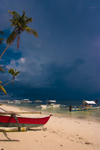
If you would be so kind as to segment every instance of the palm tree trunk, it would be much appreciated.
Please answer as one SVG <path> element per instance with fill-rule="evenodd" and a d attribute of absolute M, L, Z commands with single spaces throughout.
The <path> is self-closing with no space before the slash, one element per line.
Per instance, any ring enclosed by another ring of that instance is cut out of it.
<path fill-rule="evenodd" d="M 14 87 L 14 81 L 15 77 L 13 77 L 12 84 Z"/>
<path fill-rule="evenodd" d="M 13 78 L 12 80 L 3 85 L 3 87 L 13 81 Z"/>
<path fill-rule="evenodd" d="M 0 60 L 1 58 L 10 45 L 11 45 L 17 36 L 19 34 L 16 34 L 13 39 L 8 45 L 5 49 L 0 56 Z"/>
<path fill-rule="evenodd" d="M 19 48 L 20 40 L 20 35 L 18 33 L 17 44 L 17 50 Z"/>
<path fill-rule="evenodd" d="M 0 56 L 0 60 L 1 58 L 5 52 L 11 44 L 10 42 L 7 47 L 5 49 Z"/>

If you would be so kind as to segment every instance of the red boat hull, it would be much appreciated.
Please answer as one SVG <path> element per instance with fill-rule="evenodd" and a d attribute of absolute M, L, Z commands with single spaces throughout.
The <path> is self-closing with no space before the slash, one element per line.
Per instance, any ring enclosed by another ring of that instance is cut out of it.
<path fill-rule="evenodd" d="M 20 127 L 35 127 L 42 126 L 47 123 L 50 118 L 51 115 L 48 116 L 39 118 L 34 118 L 20 117 L 19 116 L 17 117 L 18 121 L 18 122 L 20 125 Z M 14 117 L 13 117 L 9 115 L 5 116 L 7 115 L 3 116 L 5 115 L 0 115 L 0 126 L 3 127 L 17 127 L 18 125 Z"/>

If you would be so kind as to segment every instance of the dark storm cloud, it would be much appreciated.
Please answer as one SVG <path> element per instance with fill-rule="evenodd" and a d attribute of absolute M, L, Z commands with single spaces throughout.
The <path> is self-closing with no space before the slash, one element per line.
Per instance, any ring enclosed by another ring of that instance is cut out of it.
<path fill-rule="evenodd" d="M 2 21 L 0 25 L 0 29 L 5 32 L 5 38 L 7 38 L 14 28 L 11 29 L 9 20 L 11 16 L 8 12 L 8 10 L 15 11 L 22 15 L 23 10 L 27 11 L 26 12 L 26 16 L 33 18 L 33 22 L 28 26 L 34 29 L 38 32 L 38 40 L 32 35 L 26 34 L 26 32 L 21 34 L 21 38 L 19 50 L 16 49 L 16 39 L 14 42 L 5 53 L 1 60 L 2 65 L 4 65 L 7 72 L 10 67 L 22 72 L 15 78 L 15 83 L 14 88 L 11 83 L 5 87 L 8 93 L 8 98 L 29 98 L 34 99 L 41 98 L 70 99 L 83 99 L 83 97 L 92 98 L 96 97 L 96 93 L 100 87 L 100 73 L 99 69 L 100 63 L 100 35 L 100 23 L 99 19 L 100 9 L 100 1 L 88 0 L 87 1 L 81 0 L 62 0 L 64 1 L 58 0 L 59 1 L 53 0 L 44 1 L 38 0 L 39 1 L 31 0 L 25 0 L 23 4 L 22 1 L 17 0 L 17 4 L 15 0 L 10 0 L 10 2 L 7 0 L 2 0 L 0 3 L 0 17 Z M 7 73 L 0 76 L 3 82 L 4 83 L 12 79 L 12 76 Z M 6 46 L 5 42 L 1 47 L 0 53 Z M 6 98 L 3 94 L 1 98 Z"/>

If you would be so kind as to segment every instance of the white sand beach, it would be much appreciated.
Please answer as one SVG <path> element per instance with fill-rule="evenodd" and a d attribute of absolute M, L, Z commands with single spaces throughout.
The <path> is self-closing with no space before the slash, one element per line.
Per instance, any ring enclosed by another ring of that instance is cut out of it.
<path fill-rule="evenodd" d="M 0 132 L 0 149 L 9 150 L 54 150 L 60 150 L 58 149 L 67 150 L 99 150 L 100 148 L 100 122 L 95 122 L 88 120 L 82 120 L 80 119 L 59 117 L 53 115 L 47 123 L 43 127 L 33 128 L 30 130 L 26 132 L 6 132 L 6 134 L 2 132 Z M 2 108 L 8 111 L 13 111 L 17 112 L 19 111 L 23 111 L 23 108 L 22 110 L 17 107 L 12 106 L 2 105 L 0 108 Z M 33 115 L 34 117 L 34 114 L 31 114 L 31 116 Z"/>

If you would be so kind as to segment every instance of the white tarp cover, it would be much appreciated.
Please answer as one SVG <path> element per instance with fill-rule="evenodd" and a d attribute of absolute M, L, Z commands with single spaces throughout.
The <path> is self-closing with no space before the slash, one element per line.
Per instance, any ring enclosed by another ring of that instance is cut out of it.
<path fill-rule="evenodd" d="M 46 101 L 49 102 L 56 103 L 56 100 L 50 100 Z"/>
<path fill-rule="evenodd" d="M 97 104 L 93 101 L 88 101 L 86 100 L 82 103 L 93 104 Z"/>

